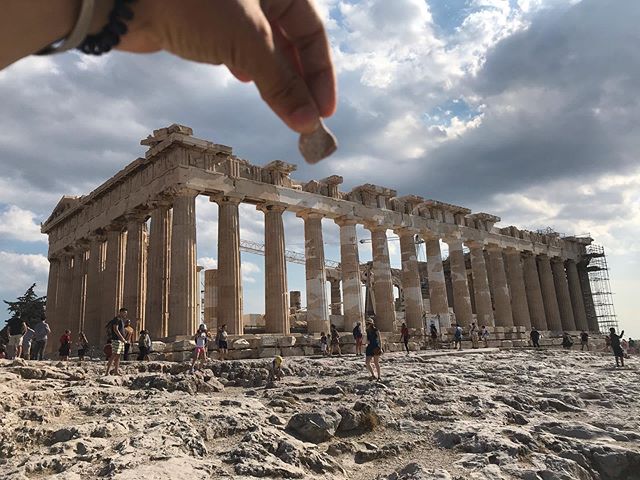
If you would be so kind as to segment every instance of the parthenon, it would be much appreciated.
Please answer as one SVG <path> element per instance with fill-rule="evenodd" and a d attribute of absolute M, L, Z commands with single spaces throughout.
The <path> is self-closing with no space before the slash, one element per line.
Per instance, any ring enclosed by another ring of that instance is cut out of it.
<path fill-rule="evenodd" d="M 336 175 L 300 184 L 289 176 L 297 167 L 278 159 L 260 167 L 234 155 L 230 147 L 194 137 L 191 129 L 177 124 L 157 130 L 141 142 L 149 150 L 88 195 L 62 198 L 41 229 L 49 236 L 50 271 L 47 294 L 47 315 L 56 329 L 85 330 L 92 344 L 99 344 L 105 323 L 125 304 L 131 316 L 155 338 L 192 334 L 201 320 L 196 244 L 196 197 L 203 194 L 218 205 L 218 267 L 207 283 L 215 282 L 217 302 L 214 309 L 217 325 L 226 324 L 231 335 L 243 335 L 243 299 L 240 266 L 240 203 L 252 204 L 265 215 L 265 246 L 265 333 L 290 334 L 290 309 L 286 270 L 283 212 L 292 211 L 304 222 L 307 332 L 312 335 L 329 329 L 330 314 L 342 314 L 344 328 L 364 319 L 363 272 L 359 258 L 356 224 L 363 225 L 371 234 L 373 262 L 367 272 L 376 323 L 382 332 L 396 332 L 400 318 L 412 330 L 421 332 L 428 321 L 437 321 L 443 330 L 451 325 L 452 318 L 463 327 L 475 323 L 505 329 L 517 327 L 555 332 L 583 330 L 598 331 L 586 268 L 585 250 L 592 240 L 587 237 L 564 237 L 521 230 L 513 226 L 496 228 L 497 216 L 414 195 L 397 196 L 397 191 L 368 183 L 344 193 L 338 189 L 344 178 Z M 328 296 L 322 225 L 323 218 L 333 220 L 340 228 L 340 265 L 333 274 L 331 292 Z M 395 305 L 387 233 L 390 229 L 399 237 L 402 263 L 400 278 L 402 303 Z M 427 265 L 417 261 L 416 238 L 426 246 Z M 440 241 L 447 243 L 449 255 L 444 269 Z M 334 293 L 342 308 L 329 308 L 335 304 Z"/>

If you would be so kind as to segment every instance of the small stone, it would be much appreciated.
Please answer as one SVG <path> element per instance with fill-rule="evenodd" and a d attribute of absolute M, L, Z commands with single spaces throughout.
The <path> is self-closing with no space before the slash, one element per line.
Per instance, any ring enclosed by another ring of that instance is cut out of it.
<path fill-rule="evenodd" d="M 321 120 L 315 131 L 309 134 L 302 134 L 299 139 L 299 149 L 302 155 L 307 162 L 313 164 L 329 156 L 337 150 L 337 141 L 335 137 L 327 128 Z"/>

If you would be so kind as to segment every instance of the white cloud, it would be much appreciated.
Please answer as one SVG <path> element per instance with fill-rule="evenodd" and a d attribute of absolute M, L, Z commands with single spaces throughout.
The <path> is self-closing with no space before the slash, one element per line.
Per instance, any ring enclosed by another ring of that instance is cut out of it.
<path fill-rule="evenodd" d="M 47 279 L 49 268 L 49 263 L 46 257 L 42 255 L 26 254 L 4 251 L 0 251 L 0 299 L 13 300 L 24 293 L 31 285 L 32 283 L 36 283 L 36 293 L 39 295 L 46 295 Z"/>
<path fill-rule="evenodd" d="M 35 220 L 36 214 L 30 211 L 21 208 L 15 205 L 11 205 L 0 212 L 0 238 L 16 240 L 26 242 L 46 242 L 48 237 L 40 232 L 40 227 Z"/>

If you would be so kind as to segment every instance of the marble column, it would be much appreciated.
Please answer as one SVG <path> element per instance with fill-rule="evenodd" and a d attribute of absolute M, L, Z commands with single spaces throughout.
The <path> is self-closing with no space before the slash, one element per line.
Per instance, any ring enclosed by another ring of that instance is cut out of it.
<path fill-rule="evenodd" d="M 457 323 L 462 326 L 470 326 L 473 320 L 469 289 L 468 287 L 466 269 L 464 255 L 463 251 L 462 240 L 458 238 L 444 238 L 449 247 L 449 257 L 450 263 L 453 294 L 453 305 Z"/>
<path fill-rule="evenodd" d="M 583 295 L 586 317 L 587 315 L 587 323 L 591 332 L 600 332 L 599 323 L 595 309 L 589 276 L 587 269 L 588 261 L 586 262 L 582 261 L 578 266 L 578 274 Z"/>
<path fill-rule="evenodd" d="M 371 232 L 372 244 L 373 268 L 373 282 L 374 304 L 376 325 L 380 331 L 387 332 L 391 332 L 395 331 L 395 310 L 392 279 L 388 246 L 388 242 L 386 232 L 387 226 L 370 225 L 365 227 Z"/>
<path fill-rule="evenodd" d="M 50 264 L 47 287 L 46 309 L 45 313 L 49 324 L 53 325 L 57 324 L 57 317 L 56 312 L 58 295 L 58 291 L 60 287 L 60 273 L 61 259 L 57 256 L 52 255 L 49 259 Z"/>
<path fill-rule="evenodd" d="M 73 254 L 66 251 L 60 254 L 60 267 L 58 285 L 56 313 L 55 324 L 51 323 L 52 339 L 55 339 L 62 335 L 66 329 L 71 329 L 71 323 L 70 318 L 71 312 L 71 304 L 70 299 L 72 294 L 73 274 Z M 55 341 L 47 343 L 55 351 L 58 346 Z"/>
<path fill-rule="evenodd" d="M 168 336 L 170 278 L 172 222 L 172 214 L 169 203 L 159 203 L 151 213 L 151 219 L 148 249 L 145 324 L 152 340 Z"/>
<path fill-rule="evenodd" d="M 568 283 L 563 260 L 558 257 L 553 257 L 551 261 L 552 272 L 556 291 L 562 326 L 563 330 L 568 331 L 575 331 L 576 327 L 574 317 Z"/>
<path fill-rule="evenodd" d="M 513 320 L 515 326 L 525 327 L 529 331 L 531 328 L 531 322 L 526 291 L 522 261 L 520 251 L 513 248 L 506 248 L 504 251 L 507 265 L 506 269 L 510 291 Z"/>
<path fill-rule="evenodd" d="M 146 245 L 145 238 L 146 230 L 145 215 L 134 215 L 127 218 L 127 234 L 124 279 L 124 287 L 123 302 L 128 310 L 128 317 L 131 321 L 136 332 L 146 327 L 144 311 L 145 305 L 146 275 Z"/>
<path fill-rule="evenodd" d="M 119 308 L 123 307 L 122 298 L 121 294 L 123 281 L 122 274 L 122 265 L 124 261 L 123 249 L 124 241 L 121 223 L 109 227 L 106 231 L 106 243 L 105 266 L 103 274 L 102 288 L 102 318 L 101 325 L 105 325 L 117 315 Z M 100 333 L 102 340 L 104 340 L 104 327 Z"/>
<path fill-rule="evenodd" d="M 224 196 L 211 197 L 219 205 L 218 226 L 218 307 L 217 313 L 219 326 L 226 325 L 228 332 L 233 335 L 240 335 L 244 333 L 243 324 L 242 289 L 240 242 L 239 205 L 243 199 L 238 197 Z"/>
<path fill-rule="evenodd" d="M 527 301 L 531 323 L 533 327 L 543 331 L 548 329 L 546 320 L 545 311 L 538 271 L 536 259 L 535 255 L 531 252 L 525 251 L 523 255 L 525 290 L 527 297 Z"/>
<path fill-rule="evenodd" d="M 87 296 L 85 312 L 85 323 L 84 332 L 91 346 L 100 347 L 102 333 L 104 329 L 103 326 L 101 313 L 102 301 L 102 271 L 104 255 L 104 242 L 106 238 L 104 236 L 95 234 L 91 236 L 89 255 L 87 278 Z"/>
<path fill-rule="evenodd" d="M 342 315 L 342 301 L 341 280 L 335 278 L 330 280 L 330 295 L 331 315 Z"/>
<path fill-rule="evenodd" d="M 554 332 L 562 332 L 562 326 L 554 282 L 549 256 L 543 255 L 537 257 L 539 276 L 547 324 L 547 329 Z"/>
<path fill-rule="evenodd" d="M 341 266 L 344 321 L 345 329 L 354 327 L 358 321 L 363 325 L 364 316 L 362 292 L 362 286 L 360 268 L 358 244 L 355 219 L 342 217 L 334 221 L 340 226 L 340 238 Z"/>
<path fill-rule="evenodd" d="M 312 334 L 329 331 L 329 318 L 328 303 L 326 293 L 326 276 L 323 237 L 321 220 L 323 216 L 317 212 L 304 211 L 296 214 L 304 219 L 305 251 L 306 295 L 308 333 Z"/>
<path fill-rule="evenodd" d="M 494 322 L 493 310 L 484 254 L 483 244 L 478 242 L 465 242 L 470 249 L 470 253 L 472 272 L 477 321 L 478 325 L 493 326 Z"/>
<path fill-rule="evenodd" d="M 495 245 L 490 245 L 487 249 L 489 253 L 490 266 L 491 272 L 491 279 L 493 283 L 494 300 L 495 308 L 495 325 L 501 327 L 510 327 L 514 326 L 511 302 L 504 264 L 502 247 Z"/>
<path fill-rule="evenodd" d="M 405 313 L 405 321 L 408 328 L 422 331 L 423 327 L 423 307 L 422 294 L 418 266 L 416 246 L 415 240 L 417 231 L 411 229 L 404 228 L 395 230 L 395 232 L 400 238 L 400 242 L 402 267 L 402 285 L 404 297 Z"/>
<path fill-rule="evenodd" d="M 267 204 L 261 205 L 257 208 L 264 212 L 265 218 L 264 222 L 265 242 L 265 332 L 269 333 L 290 334 L 287 276 L 285 253 L 285 234 L 283 220 L 283 212 L 287 209 L 283 206 Z"/>
<path fill-rule="evenodd" d="M 199 321 L 198 301 L 199 291 L 199 285 L 197 271 L 196 232 L 196 220 L 195 201 L 198 191 L 184 190 L 177 193 L 173 201 L 169 299 L 169 316 L 168 335 L 192 335 L 197 328 Z"/>
<path fill-rule="evenodd" d="M 576 328 L 578 330 L 589 330 L 582 291 L 576 263 L 575 260 L 569 259 L 565 262 L 569 290 Z"/>
<path fill-rule="evenodd" d="M 218 294 L 218 283 L 217 276 L 218 272 L 217 269 L 210 269 L 205 270 L 204 315 L 204 321 L 210 331 L 216 331 L 218 325 L 217 316 L 217 307 L 219 299 Z"/>
<path fill-rule="evenodd" d="M 440 316 L 440 328 L 447 328 L 451 325 L 445 279 L 439 239 L 432 237 L 430 233 L 425 233 L 423 236 L 425 243 L 427 258 L 427 267 L 430 303 L 430 314 Z"/>
<path fill-rule="evenodd" d="M 86 286 L 85 279 L 85 264 L 86 250 L 78 246 L 73 255 L 73 263 L 71 293 L 69 297 L 70 305 L 68 319 L 68 327 L 71 331 L 73 338 L 76 338 L 84 323 L 84 314 Z"/>

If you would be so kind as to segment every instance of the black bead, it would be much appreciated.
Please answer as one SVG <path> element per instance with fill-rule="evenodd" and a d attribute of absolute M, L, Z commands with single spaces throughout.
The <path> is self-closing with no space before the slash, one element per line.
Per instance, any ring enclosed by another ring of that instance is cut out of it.
<path fill-rule="evenodd" d="M 107 52 L 120 43 L 120 37 L 128 32 L 128 28 L 125 22 L 132 19 L 134 14 L 129 5 L 133 4 L 137 0 L 115 0 L 113 8 L 109 15 L 109 21 L 99 33 L 95 35 L 88 35 L 78 49 L 87 54 L 96 55 L 100 55 Z"/>

